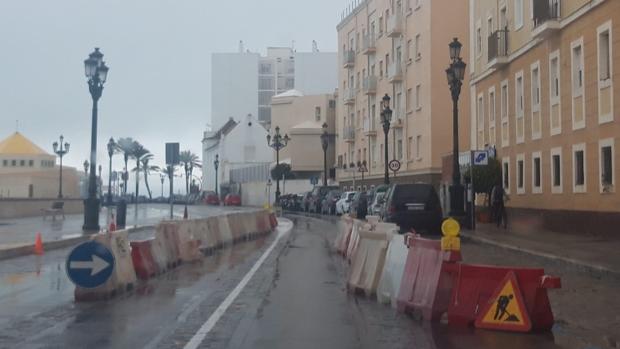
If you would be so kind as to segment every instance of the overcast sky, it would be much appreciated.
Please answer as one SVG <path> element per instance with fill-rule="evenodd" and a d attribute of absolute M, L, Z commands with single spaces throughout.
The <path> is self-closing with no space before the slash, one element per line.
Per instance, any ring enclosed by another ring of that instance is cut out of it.
<path fill-rule="evenodd" d="M 83 61 L 95 46 L 100 47 L 110 71 L 99 106 L 98 160 L 107 159 L 105 144 L 110 137 L 135 137 L 156 155 L 155 164 L 163 164 L 164 142 L 179 141 L 182 149 L 190 149 L 200 155 L 202 133 L 210 117 L 210 55 L 214 52 L 235 52 L 241 39 L 249 50 L 264 52 L 267 46 L 289 46 L 294 40 L 297 51 L 311 51 L 311 40 L 317 40 L 320 51 L 336 51 L 339 15 L 349 1 L 341 0 L 241 0 L 235 1 L 189 0 L 2 0 L 0 4 L 0 140 L 13 133 L 19 119 L 19 131 L 50 152 L 52 143 L 61 133 L 72 146 L 65 163 L 78 167 L 88 156 L 90 144 L 91 102 L 84 75 Z"/>

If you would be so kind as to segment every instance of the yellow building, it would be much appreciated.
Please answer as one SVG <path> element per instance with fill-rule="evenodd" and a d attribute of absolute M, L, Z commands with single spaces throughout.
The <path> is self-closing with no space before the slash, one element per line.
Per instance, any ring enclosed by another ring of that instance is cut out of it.
<path fill-rule="evenodd" d="M 488 143 L 496 146 L 502 164 L 504 185 L 511 198 L 509 204 L 514 217 L 523 214 L 543 228 L 561 231 L 568 230 L 596 232 L 616 230 L 620 217 L 620 198 L 615 188 L 617 156 L 614 145 L 620 134 L 620 127 L 615 119 L 620 111 L 620 97 L 614 93 L 614 81 L 620 77 L 614 69 L 620 62 L 617 41 L 620 36 L 620 0 L 470 0 L 470 36 L 473 49 L 470 53 L 471 84 L 470 89 L 472 121 L 471 132 L 472 144 L 479 148 Z"/>
<path fill-rule="evenodd" d="M 337 179 L 345 187 L 350 188 L 356 176 L 356 190 L 383 183 L 385 161 L 400 160 L 401 169 L 391 182 L 410 182 L 421 181 L 438 184 L 441 178 L 442 158 L 452 152 L 452 102 L 445 70 L 450 62 L 448 46 L 455 36 L 464 44 L 461 55 L 466 62 L 468 55 L 468 5 L 466 1 L 438 0 L 368 0 L 358 1 L 344 13 L 338 26 L 339 56 L 341 64 L 339 68 L 339 97 L 336 122 L 337 138 Z M 459 104 L 461 113 L 460 118 L 459 142 L 462 150 L 469 149 L 469 100 L 468 80 L 466 76 Z M 388 138 L 389 159 L 384 159 L 384 134 L 380 118 L 382 97 L 387 93 L 391 98 L 392 120 Z M 368 172 L 364 181 L 360 181 L 360 172 L 350 170 L 350 163 L 367 162 Z"/>
<path fill-rule="evenodd" d="M 58 196 L 59 178 L 59 169 L 56 165 L 56 156 L 48 153 L 18 132 L 16 132 L 0 142 L 0 198 L 54 198 Z M 73 168 L 63 166 L 63 197 L 68 198 L 79 198 L 79 181 L 77 171 Z"/>

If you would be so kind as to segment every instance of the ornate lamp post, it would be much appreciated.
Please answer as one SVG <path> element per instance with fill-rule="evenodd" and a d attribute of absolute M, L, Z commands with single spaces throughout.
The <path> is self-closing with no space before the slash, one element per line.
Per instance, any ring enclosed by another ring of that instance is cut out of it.
<path fill-rule="evenodd" d="M 59 189 L 58 198 L 63 198 L 62 189 L 62 182 L 63 156 L 69 152 L 70 145 L 68 142 L 64 142 L 64 137 L 61 135 L 58 142 L 53 142 L 53 150 L 55 154 L 59 156 L 60 160 L 59 179 Z"/>
<path fill-rule="evenodd" d="M 163 199 L 164 196 L 164 186 L 165 176 L 164 174 L 160 174 L 161 188 L 161 195 Z"/>
<path fill-rule="evenodd" d="M 279 126 L 275 126 L 275 133 L 273 137 L 269 133 L 267 136 L 267 141 L 268 145 L 276 151 L 276 167 L 279 168 L 279 151 L 287 146 L 287 145 L 290 140 L 289 136 L 286 134 L 282 137 Z M 279 203 L 280 193 L 280 180 L 279 175 L 276 179 L 276 188 L 275 199 L 277 205 Z"/>
<path fill-rule="evenodd" d="M 110 138 L 107 147 L 109 158 L 109 183 L 108 187 L 107 204 L 108 206 L 112 205 L 112 161 L 113 155 L 116 149 L 116 144 L 113 138 Z"/>
<path fill-rule="evenodd" d="M 388 136 L 390 128 L 391 121 L 392 115 L 392 111 L 389 106 L 390 98 L 387 93 L 382 99 L 383 103 L 383 109 L 381 112 L 381 120 L 383 128 L 384 134 L 384 183 L 389 184 L 388 153 Z"/>
<path fill-rule="evenodd" d="M 216 195 L 218 198 L 219 200 L 218 187 L 218 170 L 220 161 L 219 160 L 219 154 L 216 154 L 214 162 L 215 174 L 215 191 Z"/>
<path fill-rule="evenodd" d="M 367 171 L 368 172 L 367 164 L 366 160 L 359 162 L 358 160 L 357 164 L 358 172 L 362 173 L 361 174 L 361 178 L 362 182 L 363 185 L 364 179 L 364 175 Z"/>
<path fill-rule="evenodd" d="M 99 199 L 97 198 L 96 159 L 97 137 L 97 105 L 102 93 L 104 84 L 107 78 L 108 68 L 103 61 L 103 54 L 99 51 L 99 47 L 95 49 L 84 62 L 85 68 L 85 74 L 88 80 L 89 91 L 93 100 L 92 111 L 91 142 L 90 165 L 90 172 L 88 192 L 88 197 L 84 202 L 85 209 L 84 212 L 84 221 L 83 230 L 88 231 L 99 231 Z"/>
<path fill-rule="evenodd" d="M 462 83 L 464 78 L 466 65 L 460 56 L 462 44 L 455 37 L 449 45 L 449 49 L 451 62 L 450 66 L 446 70 L 447 78 L 451 93 L 453 105 L 453 155 L 452 184 L 449 189 L 450 195 L 450 215 L 455 216 L 460 216 L 464 215 L 464 190 L 461 184 L 461 177 L 459 165 L 458 106 L 458 102 L 461 91 Z"/>
<path fill-rule="evenodd" d="M 83 164 L 85 174 L 88 178 L 89 165 L 89 161 L 87 160 L 85 160 Z"/>
<path fill-rule="evenodd" d="M 327 151 L 329 144 L 328 124 L 324 123 L 322 126 L 323 132 L 321 135 L 321 143 L 323 151 L 324 163 L 324 175 L 323 186 L 327 186 L 328 179 L 327 164 Z"/>

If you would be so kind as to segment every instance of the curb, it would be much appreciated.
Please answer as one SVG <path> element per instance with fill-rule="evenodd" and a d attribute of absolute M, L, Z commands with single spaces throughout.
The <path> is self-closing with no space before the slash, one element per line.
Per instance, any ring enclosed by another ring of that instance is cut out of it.
<path fill-rule="evenodd" d="M 620 279 L 620 270 L 615 270 L 602 266 L 585 262 L 578 260 L 538 251 L 494 241 L 494 240 L 474 235 L 469 232 L 461 232 L 461 236 L 465 239 L 484 244 L 493 246 L 504 249 L 518 252 L 542 258 L 553 261 L 560 262 L 576 267 L 595 274 L 610 275 Z"/>
<path fill-rule="evenodd" d="M 0 250 L 0 261 L 4 260 L 33 254 L 34 244 L 25 244 Z M 46 242 L 43 243 L 44 250 L 48 251 L 60 249 L 81 243 L 90 240 L 90 236 L 81 236 L 77 237 Z M 154 229 L 156 225 L 146 225 L 126 229 L 129 234 L 139 232 L 150 229 Z"/>

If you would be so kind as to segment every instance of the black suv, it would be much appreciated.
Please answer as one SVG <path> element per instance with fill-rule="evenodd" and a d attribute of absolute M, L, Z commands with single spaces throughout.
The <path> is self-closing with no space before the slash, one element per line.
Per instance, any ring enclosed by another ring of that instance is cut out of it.
<path fill-rule="evenodd" d="M 384 206 L 383 219 L 386 222 L 390 222 L 399 225 L 401 232 L 408 232 L 413 228 L 417 233 L 434 235 L 441 234 L 441 226 L 443 215 L 438 195 L 434 187 L 430 184 L 418 183 L 416 184 L 395 184 L 391 186 L 387 193 L 387 198 Z"/>

